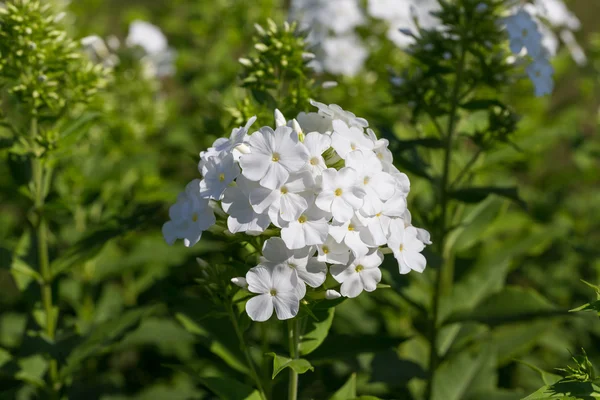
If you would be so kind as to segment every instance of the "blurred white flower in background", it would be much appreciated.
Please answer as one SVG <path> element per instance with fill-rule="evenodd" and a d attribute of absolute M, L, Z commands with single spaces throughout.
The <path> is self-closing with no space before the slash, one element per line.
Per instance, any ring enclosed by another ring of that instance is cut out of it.
<path fill-rule="evenodd" d="M 131 23 L 125 43 L 128 48 L 139 49 L 142 51 L 140 58 L 144 71 L 144 75 L 148 78 L 160 78 L 175 75 L 175 67 L 174 63 L 176 55 L 175 51 L 168 46 L 168 42 L 166 37 L 158 27 L 147 22 L 136 20 Z M 102 64 L 107 67 L 112 68 L 119 64 L 119 57 L 115 53 L 120 49 L 121 45 L 119 39 L 114 36 L 110 36 L 106 40 L 97 35 L 90 35 L 82 39 L 81 43 L 85 50 L 93 61 Z"/>
<path fill-rule="evenodd" d="M 415 22 L 417 18 L 419 25 L 423 28 L 433 28 L 439 25 L 439 19 L 431 14 L 431 12 L 441 9 L 437 0 L 368 0 L 368 13 L 374 18 L 386 21 L 389 26 L 387 37 L 400 48 L 404 48 L 414 42 L 414 37 L 401 32 L 400 30 L 414 32 L 418 31 Z"/>
<path fill-rule="evenodd" d="M 292 0 L 290 9 L 289 18 L 300 23 L 301 28 L 309 31 L 308 40 L 315 48 L 314 52 L 317 57 L 312 63 L 313 67 L 318 71 L 325 71 L 336 75 L 355 76 L 361 70 L 368 55 L 368 51 L 364 46 L 359 37 L 354 34 L 355 28 L 366 21 L 358 0 Z"/>
<path fill-rule="evenodd" d="M 175 71 L 174 60 L 176 55 L 173 49 L 169 48 L 167 39 L 163 32 L 156 26 L 145 21 L 135 20 L 130 24 L 128 36 L 125 41 L 128 47 L 140 46 L 146 53 L 142 60 L 144 63 L 148 75 L 161 77 L 174 75 Z"/>
<path fill-rule="evenodd" d="M 571 12 L 562 0 L 535 0 L 533 3 L 524 5 L 524 9 L 534 16 L 540 26 L 540 30 L 543 36 L 543 44 L 552 56 L 556 55 L 561 40 L 565 44 L 573 59 L 578 65 L 585 65 L 587 62 L 587 58 L 581 47 L 577 42 L 573 33 L 581 28 L 581 23 L 575 14 Z M 555 31 L 560 32 L 557 37 Z"/>

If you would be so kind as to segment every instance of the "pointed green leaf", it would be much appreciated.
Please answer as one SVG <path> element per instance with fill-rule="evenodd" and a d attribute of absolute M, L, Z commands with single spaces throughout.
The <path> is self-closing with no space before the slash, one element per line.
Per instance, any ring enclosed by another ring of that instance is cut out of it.
<path fill-rule="evenodd" d="M 504 197 L 514 201 L 525 210 L 527 208 L 527 204 L 521 198 L 518 193 L 518 189 L 515 187 L 473 187 L 469 188 L 461 189 L 450 192 L 450 196 L 455 199 L 467 203 L 478 203 L 482 201 L 492 194 L 502 197 Z"/>
<path fill-rule="evenodd" d="M 291 368 L 299 374 L 303 374 L 309 370 L 314 371 L 314 367 L 307 360 L 303 359 L 291 359 L 287 357 L 281 356 L 271 352 L 265 354 L 273 357 L 273 370 L 272 379 L 274 379 L 280 372 L 286 368 Z"/>
<path fill-rule="evenodd" d="M 353 373 L 345 384 L 338 390 L 337 390 L 329 400 L 344 400 L 353 399 L 357 397 L 356 390 L 356 375 L 357 374 Z"/>
<path fill-rule="evenodd" d="M 306 332 L 300 340 L 299 349 L 301 355 L 306 355 L 311 353 L 321 345 L 328 335 L 334 316 L 335 308 L 330 308 L 323 310 L 314 310 L 313 312 L 317 320 L 310 318 L 308 319 L 307 324 Z"/>
<path fill-rule="evenodd" d="M 493 326 L 501 324 L 510 323 L 521 321 L 528 321 L 534 318 L 564 316 L 568 314 L 567 310 L 558 309 L 540 294 L 532 289 L 517 287 L 506 287 L 500 292 L 490 295 L 479 304 L 471 311 L 454 314 L 448 318 L 447 323 L 474 321 Z"/>
<path fill-rule="evenodd" d="M 590 382 L 558 382 L 558 383 L 540 388 L 539 390 L 523 399 L 524 400 L 553 400 L 557 399 L 568 400 L 589 400 L 600 399 L 600 385 Z"/>

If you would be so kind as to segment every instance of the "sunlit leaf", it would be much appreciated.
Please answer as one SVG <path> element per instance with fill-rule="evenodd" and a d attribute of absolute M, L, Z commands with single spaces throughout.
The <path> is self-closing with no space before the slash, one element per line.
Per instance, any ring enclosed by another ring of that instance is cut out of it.
<path fill-rule="evenodd" d="M 314 367 L 307 360 L 299 358 L 300 359 L 292 359 L 287 357 L 281 356 L 271 352 L 265 354 L 273 357 L 273 367 L 272 380 L 282 371 L 287 368 L 291 368 L 292 369 L 299 374 L 303 374 L 309 370 L 314 372 Z"/>

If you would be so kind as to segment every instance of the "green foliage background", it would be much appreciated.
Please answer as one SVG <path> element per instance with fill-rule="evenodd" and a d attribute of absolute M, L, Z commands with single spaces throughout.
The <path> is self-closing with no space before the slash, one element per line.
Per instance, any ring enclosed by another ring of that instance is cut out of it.
<path fill-rule="evenodd" d="M 255 23 L 285 20 L 287 5 L 277 0 L 138 0 L 134 1 L 78 0 L 68 6 L 69 26 L 77 38 L 92 34 L 126 36 L 130 21 L 141 18 L 161 27 L 178 54 L 176 76 L 155 82 L 142 79 L 139 65 L 123 63 L 129 73 L 116 76 L 112 90 L 97 98 L 91 106 L 101 117 L 80 123 L 87 128 L 62 159 L 63 169 L 53 184 L 51 229 L 51 257 L 61 277 L 55 291 L 63 326 L 87 338 L 76 345 L 61 337 L 66 364 L 77 368 L 69 399 L 181 399 L 242 398 L 227 395 L 216 377 L 228 377 L 246 383 L 244 359 L 228 320 L 215 310 L 194 281 L 201 275 L 196 256 L 216 264 L 237 247 L 206 236 L 192 249 L 165 245 L 160 230 L 169 206 L 186 183 L 196 177 L 197 153 L 241 123 L 230 109 L 239 108 L 246 94 L 239 88 L 241 67 L 237 61 L 251 49 Z M 573 352 L 584 346 L 591 361 L 600 366 L 600 326 L 593 315 L 583 313 L 567 315 L 566 311 L 589 301 L 594 293 L 579 280 L 600 283 L 600 34 L 593 16 L 600 6 L 585 0 L 570 3 L 584 24 L 578 36 L 591 62 L 583 68 L 574 64 L 564 48 L 555 60 L 557 75 L 556 90 L 550 98 L 532 99 L 530 82 L 523 80 L 500 95 L 523 117 L 511 144 L 485 153 L 475 165 L 474 186 L 518 187 L 526 207 L 492 194 L 479 204 L 463 203 L 456 214 L 458 223 L 469 222 L 452 236 L 456 258 L 454 290 L 442 299 L 442 310 L 447 319 L 442 341 L 447 355 L 433 397 L 438 400 L 519 400 L 543 385 L 542 379 L 526 363 L 548 371 L 567 364 Z M 319 349 L 308 356 L 316 371 L 301 375 L 302 399 L 350 398 L 337 390 L 344 385 L 356 385 L 357 393 L 388 399 L 416 399 L 425 378 L 427 347 L 420 335 L 426 329 L 420 310 L 430 306 L 435 255 L 428 254 L 429 267 L 423 275 L 398 276 L 392 262 L 385 266 L 384 281 L 392 286 L 344 303 L 337 308 L 329 336 Z M 3 150 L 0 135 L 0 393 L 0 398 L 28 399 L 48 367 L 38 354 L 42 342 L 30 333 L 36 324 L 30 312 L 39 298 L 38 288 L 27 274 L 19 272 L 18 264 L 32 262 L 32 239 L 25 233 L 28 209 L 22 188 L 27 179 L 23 161 Z M 432 125 L 411 123 L 409 107 L 391 104 L 387 65 L 399 70 L 409 61 L 404 53 L 380 39 L 372 50 L 365 71 L 356 78 L 340 78 L 338 88 L 323 90 L 318 101 L 340 105 L 369 121 L 376 131 L 400 140 L 395 158 L 398 167 L 409 174 L 413 187 L 408 201 L 417 225 L 436 232 L 426 219 L 436 207 L 430 183 L 423 175 L 439 173 L 442 162 L 426 150 L 402 145 L 403 141 L 432 136 Z M 276 348 L 285 334 L 276 324 L 266 323 L 269 334 L 263 343 L 258 342 L 261 327 L 249 331 L 258 355 L 262 346 Z M 451 163 L 458 169 L 470 159 L 474 146 L 467 139 Z M 475 113 L 459 127 L 467 133 L 482 125 L 481 116 Z M 360 33 L 382 39 L 386 29 L 376 24 L 372 30 Z M 285 393 L 283 373 L 273 381 L 274 393 Z M 12 365 L 7 354 L 18 355 L 19 362 Z"/>

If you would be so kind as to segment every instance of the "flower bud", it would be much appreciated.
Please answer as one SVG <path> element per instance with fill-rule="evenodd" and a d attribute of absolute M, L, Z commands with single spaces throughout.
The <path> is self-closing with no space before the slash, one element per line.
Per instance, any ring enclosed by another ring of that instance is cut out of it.
<path fill-rule="evenodd" d="M 333 300 L 341 297 L 341 295 L 339 292 L 329 289 L 331 290 L 327 290 L 325 294 L 325 298 L 328 300 Z"/>
<path fill-rule="evenodd" d="M 274 113 L 275 123 L 276 127 L 285 126 L 286 126 L 287 122 L 284 116 L 279 109 L 275 109 Z"/>
<path fill-rule="evenodd" d="M 231 279 L 231 282 L 237 286 L 243 289 L 246 289 L 248 286 L 248 284 L 245 278 L 243 277 L 235 277 Z"/>

